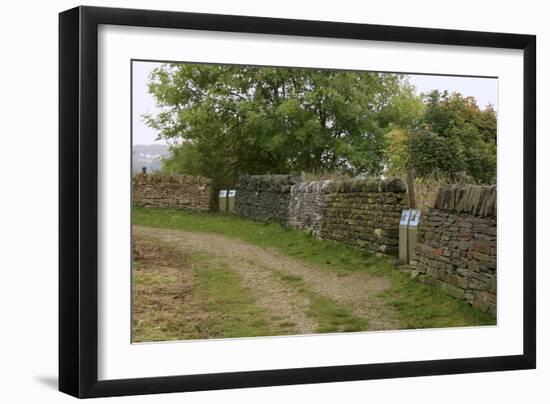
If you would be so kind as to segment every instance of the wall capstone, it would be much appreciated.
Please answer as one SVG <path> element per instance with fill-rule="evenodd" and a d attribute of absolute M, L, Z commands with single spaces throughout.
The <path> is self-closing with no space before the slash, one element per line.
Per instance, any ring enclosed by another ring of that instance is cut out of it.
<path fill-rule="evenodd" d="M 496 217 L 497 207 L 497 200 L 496 185 L 488 186 L 466 185 L 450 185 L 441 188 L 435 202 L 434 208 L 451 212 L 460 213 L 468 213 L 475 216 L 486 217 Z"/>

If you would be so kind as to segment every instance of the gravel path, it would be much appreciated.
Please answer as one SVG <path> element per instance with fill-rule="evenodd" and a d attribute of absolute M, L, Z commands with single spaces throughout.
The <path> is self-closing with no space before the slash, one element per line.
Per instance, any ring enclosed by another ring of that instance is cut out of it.
<path fill-rule="evenodd" d="M 310 334 L 315 332 L 316 324 L 307 314 L 308 298 L 274 275 L 286 274 L 301 278 L 309 289 L 321 295 L 351 306 L 354 314 L 368 320 L 369 330 L 387 330 L 400 328 L 395 313 L 385 305 L 380 293 L 390 287 L 389 280 L 366 273 L 352 273 L 343 275 L 327 268 L 319 268 L 282 254 L 274 249 L 268 249 L 249 244 L 243 241 L 216 234 L 189 232 L 185 231 L 134 226 L 134 233 L 138 236 L 156 238 L 176 248 L 184 254 L 207 253 L 210 259 L 218 261 L 239 274 L 245 284 L 255 292 L 260 306 L 296 324 L 299 334 Z"/>

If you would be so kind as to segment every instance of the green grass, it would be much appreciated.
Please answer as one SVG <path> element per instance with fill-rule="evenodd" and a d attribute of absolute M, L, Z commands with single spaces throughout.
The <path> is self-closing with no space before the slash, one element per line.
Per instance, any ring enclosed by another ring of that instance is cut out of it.
<path fill-rule="evenodd" d="M 331 270 L 343 276 L 355 271 L 366 271 L 376 275 L 385 277 L 391 281 L 391 288 L 383 293 L 383 297 L 388 305 L 397 312 L 402 328 L 424 328 L 485 325 L 495 325 L 495 319 L 471 307 L 465 302 L 457 300 L 434 288 L 422 284 L 397 270 L 390 258 L 376 256 L 363 251 L 349 248 L 339 243 L 318 239 L 311 235 L 276 224 L 255 222 L 234 216 L 211 213 L 193 213 L 177 210 L 169 210 L 135 207 L 132 219 L 133 223 L 145 226 L 222 234 L 229 237 L 237 238 L 258 246 L 277 249 L 283 254 L 300 259 L 308 263 L 316 265 L 320 270 Z M 325 312 L 329 317 L 341 312 L 326 309 L 326 303 L 320 302 L 315 310 L 320 313 Z"/>
<path fill-rule="evenodd" d="M 363 331 L 368 329 L 368 323 L 366 319 L 359 317 L 353 315 L 351 307 L 341 303 L 337 303 L 326 297 L 318 295 L 310 296 L 310 306 L 307 314 L 311 316 L 318 322 L 317 332 L 321 333 L 336 332 L 344 332 Z"/>
<path fill-rule="evenodd" d="M 485 325 L 496 325 L 496 320 L 490 316 L 475 309 L 465 302 L 454 298 L 435 288 L 421 284 L 405 274 L 397 274 L 400 276 L 391 276 L 393 287 L 382 293 L 387 300 L 388 304 L 399 314 L 401 327 L 406 329 L 421 328 L 436 328 Z"/>
<path fill-rule="evenodd" d="M 366 319 L 353 315 L 351 306 L 343 303 L 339 303 L 325 296 L 320 295 L 309 288 L 300 276 L 293 275 L 280 272 L 275 272 L 276 277 L 290 286 L 309 299 L 309 306 L 306 314 L 317 322 L 317 333 L 362 331 L 368 329 L 368 324 Z"/>
<path fill-rule="evenodd" d="M 140 246 L 149 246 L 149 249 L 141 248 L 148 256 L 134 262 L 133 277 L 133 321 L 132 342 L 138 342 L 264 336 L 296 334 L 296 325 L 284 318 L 279 317 L 257 305 L 257 299 L 250 289 L 243 285 L 240 276 L 221 262 L 205 254 L 195 253 L 183 256 L 171 245 L 153 238 L 139 240 Z M 189 274 L 184 280 L 183 273 Z M 157 264 L 164 261 L 165 265 Z"/>
<path fill-rule="evenodd" d="M 202 254 L 195 253 L 188 257 L 194 268 L 193 273 L 194 283 L 197 296 L 204 304 L 208 317 L 206 326 L 209 338 L 228 338 L 294 334 L 294 324 L 283 319 L 273 321 L 269 313 L 256 304 L 257 300 L 251 291 L 243 284 L 239 275 L 222 263 L 213 261 Z"/>

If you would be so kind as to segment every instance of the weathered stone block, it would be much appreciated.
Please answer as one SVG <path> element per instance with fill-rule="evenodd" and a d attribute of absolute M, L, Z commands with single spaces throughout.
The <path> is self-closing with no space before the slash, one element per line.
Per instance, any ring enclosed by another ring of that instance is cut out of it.
<path fill-rule="evenodd" d="M 465 295 L 465 290 L 449 284 L 440 281 L 437 283 L 442 290 L 446 293 L 458 299 L 463 299 Z"/>

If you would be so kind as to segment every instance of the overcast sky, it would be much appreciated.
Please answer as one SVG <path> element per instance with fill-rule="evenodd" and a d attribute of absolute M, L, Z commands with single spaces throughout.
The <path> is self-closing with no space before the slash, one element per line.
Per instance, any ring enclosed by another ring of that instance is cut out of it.
<path fill-rule="evenodd" d="M 421 75 L 409 75 L 409 82 L 414 85 L 418 94 L 428 92 L 435 89 L 442 91 L 457 92 L 465 96 L 471 96 L 475 97 L 479 106 L 483 108 L 491 103 L 497 110 L 497 79 L 468 77 Z M 147 87 L 148 75 L 152 70 L 160 65 L 159 63 L 145 62 L 133 62 L 133 114 L 132 118 L 133 122 L 133 144 L 166 144 L 163 140 L 156 141 L 157 134 L 154 130 L 146 126 L 143 122 L 142 115 L 145 113 L 155 113 L 158 111 L 153 98 L 147 91 Z"/>
<path fill-rule="evenodd" d="M 157 134 L 156 131 L 146 126 L 141 116 L 146 113 L 155 113 L 157 110 L 154 99 L 147 91 L 148 76 L 151 71 L 160 65 L 159 63 L 143 62 L 132 62 L 133 69 L 132 84 L 133 112 L 132 121 L 133 131 L 132 136 L 133 144 L 155 144 L 153 143 L 167 144 L 163 141 L 156 141 Z"/>

